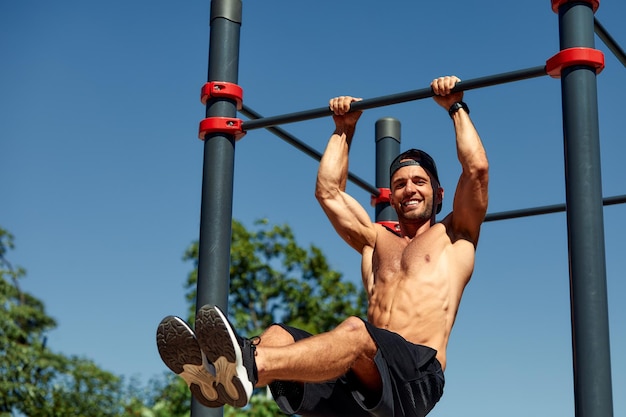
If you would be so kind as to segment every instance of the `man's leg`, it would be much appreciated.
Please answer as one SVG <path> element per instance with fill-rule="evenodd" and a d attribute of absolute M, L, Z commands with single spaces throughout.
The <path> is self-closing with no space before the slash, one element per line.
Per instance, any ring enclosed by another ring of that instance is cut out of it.
<path fill-rule="evenodd" d="M 383 391 L 373 387 L 374 392 L 370 392 L 356 379 L 355 374 L 351 373 L 338 379 L 334 378 L 328 381 L 320 382 L 298 382 L 291 380 L 274 380 L 269 385 L 274 399 L 283 413 L 290 415 L 323 415 L 329 417 L 359 416 L 368 417 L 367 407 L 363 407 L 354 396 L 356 389 L 372 403 L 377 404 Z M 260 337 L 259 348 L 270 346 L 271 347 L 284 346 L 292 344 L 296 341 L 301 341 L 312 337 L 313 335 L 303 330 L 282 324 L 269 327 Z M 375 353 L 377 357 L 381 353 Z"/>
<path fill-rule="evenodd" d="M 218 400 L 237 407 L 243 407 L 248 403 L 254 387 L 264 386 L 275 380 L 283 380 L 301 382 L 321 382 L 334 379 L 351 371 L 366 391 L 379 392 L 382 384 L 379 372 L 373 360 L 378 349 L 361 319 L 354 317 L 350 317 L 330 332 L 310 337 L 284 346 L 289 340 L 285 334 L 281 335 L 276 328 L 266 335 L 266 342 L 259 346 L 255 341 L 240 337 L 230 323 L 225 315 L 218 307 L 208 305 L 200 308 L 196 318 L 196 334 L 199 345 L 209 361 L 214 364 L 216 372 L 214 386 L 218 394 Z M 269 346 L 273 339 L 275 345 Z"/>
<path fill-rule="evenodd" d="M 331 331 L 294 342 L 292 336 L 279 326 L 273 326 L 261 335 L 261 343 L 257 346 L 255 358 L 258 374 L 257 386 L 264 386 L 275 380 L 282 380 L 304 382 L 322 382 L 337 378 L 351 371 L 367 391 L 379 392 L 381 385 L 381 378 L 374 361 L 377 348 L 362 320 L 352 316 Z"/>

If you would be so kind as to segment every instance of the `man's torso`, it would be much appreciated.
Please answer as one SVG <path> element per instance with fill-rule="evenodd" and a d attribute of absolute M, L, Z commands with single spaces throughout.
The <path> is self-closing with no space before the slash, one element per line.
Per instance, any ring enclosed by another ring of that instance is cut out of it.
<path fill-rule="evenodd" d="M 363 254 L 362 272 L 369 300 L 368 319 L 375 326 L 396 332 L 412 343 L 426 345 L 438 351 L 437 357 L 445 369 L 447 343 L 458 309 L 463 291 L 473 271 L 475 246 L 467 240 L 455 239 L 447 234 L 445 219 L 411 240 L 396 235 L 380 226 L 375 247 L 366 249 Z"/>

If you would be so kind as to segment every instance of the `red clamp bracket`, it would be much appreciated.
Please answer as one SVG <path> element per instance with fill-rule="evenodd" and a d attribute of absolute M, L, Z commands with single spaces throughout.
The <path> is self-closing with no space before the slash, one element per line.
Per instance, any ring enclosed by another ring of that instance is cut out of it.
<path fill-rule="evenodd" d="M 593 67 L 596 69 L 596 74 L 599 74 L 605 68 L 604 55 L 601 51 L 592 48 L 582 47 L 575 47 L 562 50 L 551 58 L 546 63 L 546 73 L 554 78 L 560 78 L 562 71 L 564 68 L 576 65 L 585 65 Z"/>
<path fill-rule="evenodd" d="M 247 133 L 242 130 L 243 121 L 241 119 L 225 117 L 210 117 L 202 120 L 199 126 L 199 139 L 204 140 L 206 135 L 212 133 L 221 133 L 233 135 L 237 141 Z"/>
<path fill-rule="evenodd" d="M 234 100 L 236 103 L 238 110 L 241 110 L 243 98 L 243 90 L 239 85 L 228 82 L 212 81 L 204 84 L 201 90 L 201 101 L 205 106 L 210 98 L 228 98 Z"/>
<path fill-rule="evenodd" d="M 596 12 L 599 6 L 600 1 L 598 0 L 552 0 L 552 10 L 556 13 L 560 12 L 559 11 L 560 6 L 571 1 L 576 1 L 580 2 L 581 1 L 586 2 L 590 4 L 594 13 Z"/>
<path fill-rule="evenodd" d="M 371 205 L 374 206 L 381 203 L 389 203 L 390 201 L 390 197 L 391 193 L 389 188 L 378 188 L 379 192 L 379 196 L 372 196 L 371 199 Z"/>
<path fill-rule="evenodd" d="M 376 223 L 388 228 L 389 229 L 398 233 L 400 232 L 400 226 L 398 222 L 396 221 L 378 221 Z"/>

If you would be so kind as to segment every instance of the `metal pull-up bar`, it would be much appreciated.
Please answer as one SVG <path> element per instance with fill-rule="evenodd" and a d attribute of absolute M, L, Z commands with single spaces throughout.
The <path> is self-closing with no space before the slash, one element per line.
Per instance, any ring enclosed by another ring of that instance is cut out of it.
<path fill-rule="evenodd" d="M 463 91 L 506 83 L 543 76 L 547 74 L 545 65 L 535 67 L 462 81 L 452 91 Z M 243 122 L 242 127 L 243 131 L 269 127 L 278 125 L 314 119 L 328 116 L 332 113 L 328 106 L 314 109 Z M 433 90 L 429 87 L 426 88 L 388 95 L 375 98 L 365 99 L 351 104 L 351 110 L 363 110 L 395 104 L 427 98 L 434 96 Z"/>
<path fill-rule="evenodd" d="M 265 128 L 301 151 L 319 161 L 322 154 L 284 130 L 274 126 L 325 117 L 332 114 L 330 107 L 325 107 L 270 117 L 264 117 L 244 104 L 238 111 L 250 119 L 241 123 L 241 131 L 245 132 L 249 130 Z M 547 74 L 546 65 L 540 66 L 472 79 L 458 83 L 452 91 L 463 91 L 543 76 Z M 434 96 L 432 88 L 426 88 L 388 95 L 375 98 L 366 99 L 351 104 L 351 110 L 363 110 L 427 98 Z M 378 189 L 352 173 L 348 173 L 348 180 L 376 196 L 380 193 Z"/>
<path fill-rule="evenodd" d="M 487 214 L 484 220 L 485 222 L 514 219 L 518 218 L 562 212 L 566 212 L 566 204 L 554 204 L 556 205 L 551 205 L 531 208 L 499 212 Z M 618 195 L 616 196 L 607 197 L 602 199 L 602 205 L 607 206 L 626 203 L 626 195 Z"/>

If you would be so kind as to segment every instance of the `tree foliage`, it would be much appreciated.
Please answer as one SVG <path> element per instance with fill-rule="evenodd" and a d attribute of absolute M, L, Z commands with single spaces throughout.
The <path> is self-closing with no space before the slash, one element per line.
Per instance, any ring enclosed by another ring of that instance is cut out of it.
<path fill-rule="evenodd" d="M 56 327 L 55 320 L 46 314 L 43 303 L 32 295 L 21 290 L 19 283 L 26 273 L 25 269 L 12 265 L 7 258 L 8 251 L 14 249 L 14 235 L 0 227 L 0 416 L 19 414 L 31 417 L 46 416 L 111 416 L 132 415 L 130 410 L 140 408 L 139 401 L 130 398 L 121 378 L 99 368 L 90 360 L 74 356 L 67 356 L 55 353 L 46 346 L 46 333 Z"/>
<path fill-rule="evenodd" d="M 363 316 L 366 310 L 366 294 L 351 282 L 344 280 L 342 274 L 331 269 L 321 249 L 312 244 L 308 250 L 297 244 L 292 229 L 287 225 L 270 225 L 266 219 L 255 222 L 256 230 L 248 230 L 235 219 L 232 224 L 230 275 L 229 314 L 233 317 L 235 326 L 244 335 L 256 335 L 274 322 L 280 322 L 297 327 L 315 334 L 330 330 L 350 315 Z M 189 274 L 186 284 L 186 298 L 190 305 L 189 315 L 192 320 L 195 308 L 197 277 L 198 243 L 194 242 L 186 251 L 184 259 L 195 262 L 195 269 Z"/>
<path fill-rule="evenodd" d="M 6 254 L 14 248 L 14 237 L 0 226 L 0 417 L 15 415 L 42 416 L 84 416 L 189 417 L 191 396 L 183 380 L 171 373 L 164 373 L 163 379 L 153 379 L 148 387 L 142 387 L 135 381 L 127 383 L 120 377 L 99 368 L 90 359 L 56 353 L 47 346 L 46 335 L 57 326 L 55 320 L 46 314 L 44 304 L 34 296 L 21 290 L 19 283 L 27 275 L 25 270 L 10 263 Z M 229 312 L 237 328 L 246 336 L 256 335 L 272 323 L 281 322 L 315 333 L 330 330 L 349 315 L 362 316 L 365 312 L 366 300 L 364 292 L 330 268 L 321 250 L 313 245 L 306 249 L 298 245 L 289 225 L 269 225 L 266 220 L 255 222 L 255 230 L 248 230 L 240 222 L 234 221 L 231 246 Z M 224 417 L 269 417 L 282 415 L 266 390 L 259 390 L 245 409 L 224 408 Z M 189 304 L 189 320 L 193 323 L 196 297 L 198 246 L 196 241 L 185 251 L 184 260 L 193 262 L 194 266 L 185 283 L 185 296 Z"/>
<path fill-rule="evenodd" d="M 342 274 L 331 269 L 321 250 L 313 244 L 307 250 L 297 244 L 292 229 L 287 225 L 271 225 L 265 220 L 256 221 L 254 230 L 248 230 L 239 222 L 233 219 L 230 258 L 229 313 L 237 329 L 245 336 L 258 335 L 272 323 L 280 322 L 303 329 L 315 334 L 332 329 L 348 316 L 363 316 L 366 311 L 366 297 L 364 291 L 343 278 Z M 269 417 L 282 415 L 276 404 L 268 395 L 266 390 L 258 390 L 252 398 L 249 406 L 242 410 L 224 406 L 224 417 Z M 195 267 L 188 276 L 185 286 L 187 300 L 189 304 L 189 321 L 194 322 L 197 280 L 198 274 L 198 242 L 193 242 L 185 253 L 184 259 L 193 262 Z"/>

